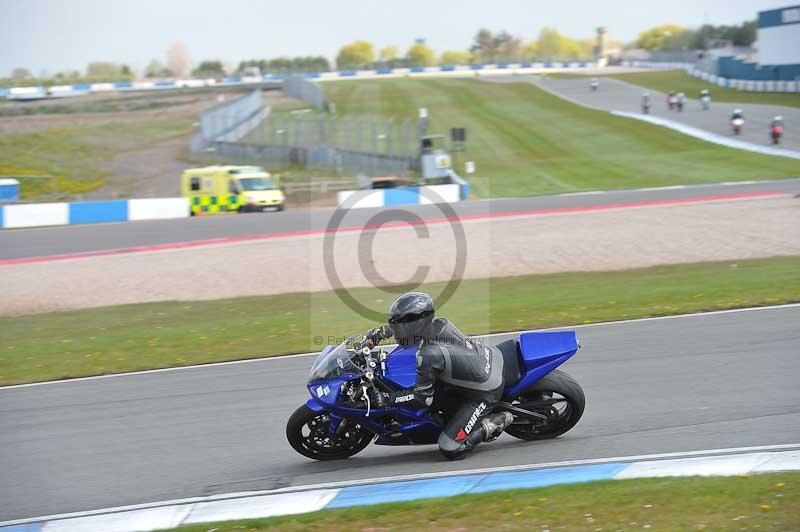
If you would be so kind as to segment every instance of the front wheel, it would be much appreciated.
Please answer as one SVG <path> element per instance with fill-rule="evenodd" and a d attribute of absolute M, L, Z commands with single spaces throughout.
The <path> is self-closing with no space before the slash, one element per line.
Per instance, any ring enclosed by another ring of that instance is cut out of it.
<path fill-rule="evenodd" d="M 295 451 L 309 458 L 320 460 L 333 460 L 344 459 L 356 454 L 365 448 L 373 440 L 373 434 L 359 424 L 344 418 L 335 430 L 330 430 L 331 417 L 325 412 L 314 412 L 305 405 L 301 405 L 292 415 L 287 422 L 286 429 L 287 440 Z"/>
<path fill-rule="evenodd" d="M 568 374 L 559 370 L 555 370 L 538 381 L 520 396 L 512 401 L 515 406 L 545 415 L 548 420 L 541 422 L 534 422 L 526 420 L 516 420 L 504 431 L 517 438 L 528 441 L 556 438 L 568 431 L 578 423 L 585 409 L 585 395 L 580 385 Z"/>

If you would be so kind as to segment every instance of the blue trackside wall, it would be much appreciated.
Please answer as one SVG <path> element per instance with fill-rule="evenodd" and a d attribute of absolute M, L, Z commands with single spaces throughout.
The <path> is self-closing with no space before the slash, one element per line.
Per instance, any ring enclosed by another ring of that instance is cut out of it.
<path fill-rule="evenodd" d="M 720 57 L 718 61 L 717 75 L 731 79 L 760 80 L 764 81 L 777 80 L 791 81 L 800 78 L 800 63 L 789 65 L 763 65 L 747 62 L 731 57 Z"/>
<path fill-rule="evenodd" d="M 384 206 L 400 205 L 407 204 L 416 204 L 420 203 L 419 192 L 419 187 L 411 187 L 409 188 L 390 188 L 384 190 Z"/>
<path fill-rule="evenodd" d="M 94 223 L 128 221 L 128 200 L 116 200 L 114 201 L 103 201 L 77 202 L 69 204 L 69 224 Z"/>
<path fill-rule="evenodd" d="M 185 218 L 190 216 L 188 199 L 182 198 L 160 198 L 77 202 L 69 203 L 11 203 L 0 206 L 0 230 L 14 228 L 114 222 L 163 219 Z"/>

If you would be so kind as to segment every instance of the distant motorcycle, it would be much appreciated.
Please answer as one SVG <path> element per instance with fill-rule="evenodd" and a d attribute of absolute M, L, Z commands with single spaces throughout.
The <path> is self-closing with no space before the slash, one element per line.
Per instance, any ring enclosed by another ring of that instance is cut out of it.
<path fill-rule="evenodd" d="M 709 110 L 711 101 L 710 91 L 706 89 L 700 90 L 700 100 L 702 108 L 705 111 Z"/>
<path fill-rule="evenodd" d="M 770 130 L 771 139 L 773 144 L 779 144 L 783 133 L 783 126 L 782 117 L 775 117 L 771 125 Z"/>
<path fill-rule="evenodd" d="M 676 95 L 675 101 L 676 99 L 676 107 L 678 112 L 682 112 L 684 107 L 685 100 L 685 96 L 683 92 L 681 92 Z"/>
<path fill-rule="evenodd" d="M 743 127 L 744 123 L 743 113 L 741 109 L 736 109 L 731 117 L 731 124 L 733 131 L 734 135 L 740 135 Z"/>

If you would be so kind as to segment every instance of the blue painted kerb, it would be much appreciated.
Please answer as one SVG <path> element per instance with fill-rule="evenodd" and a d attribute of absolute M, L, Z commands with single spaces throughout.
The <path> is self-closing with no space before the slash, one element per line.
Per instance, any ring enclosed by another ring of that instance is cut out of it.
<path fill-rule="evenodd" d="M 45 523 L 30 523 L 26 524 L 14 525 L 4 527 L 0 527 L 0 532 L 39 532 L 42 530 Z"/>
<path fill-rule="evenodd" d="M 538 470 L 502 472 L 431 479 L 347 487 L 343 488 L 325 508 L 338 508 L 453 496 L 471 493 L 482 493 L 501 490 L 544 487 L 552 485 L 612 479 L 630 464 L 610 463 L 595 465 L 555 468 Z"/>

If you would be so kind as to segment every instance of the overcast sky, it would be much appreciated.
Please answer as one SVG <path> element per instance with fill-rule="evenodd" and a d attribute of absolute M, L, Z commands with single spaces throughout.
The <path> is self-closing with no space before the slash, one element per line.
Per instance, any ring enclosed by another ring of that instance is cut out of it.
<path fill-rule="evenodd" d="M 572 37 L 592 37 L 597 26 L 607 26 L 610 38 L 629 42 L 644 28 L 668 22 L 694 27 L 704 23 L 729 24 L 755 18 L 757 11 L 795 4 L 796 0 L 586 0 L 580 1 L 488 0 L 294 0 L 0 0 L 0 77 L 8 75 L 13 67 L 27 67 L 36 75 L 67 69 L 84 70 L 88 62 L 100 60 L 127 63 L 140 70 L 154 57 L 163 61 L 167 47 L 175 41 L 184 41 L 194 61 L 216 58 L 230 64 L 245 58 L 269 58 L 284 55 L 324 55 L 332 59 L 341 44 L 358 39 L 368 39 L 378 47 L 395 43 L 403 50 L 416 38 L 424 38 L 438 52 L 448 49 L 467 49 L 477 29 L 484 26 L 494 31 L 505 29 L 530 41 L 543 26 L 553 27 Z"/>

